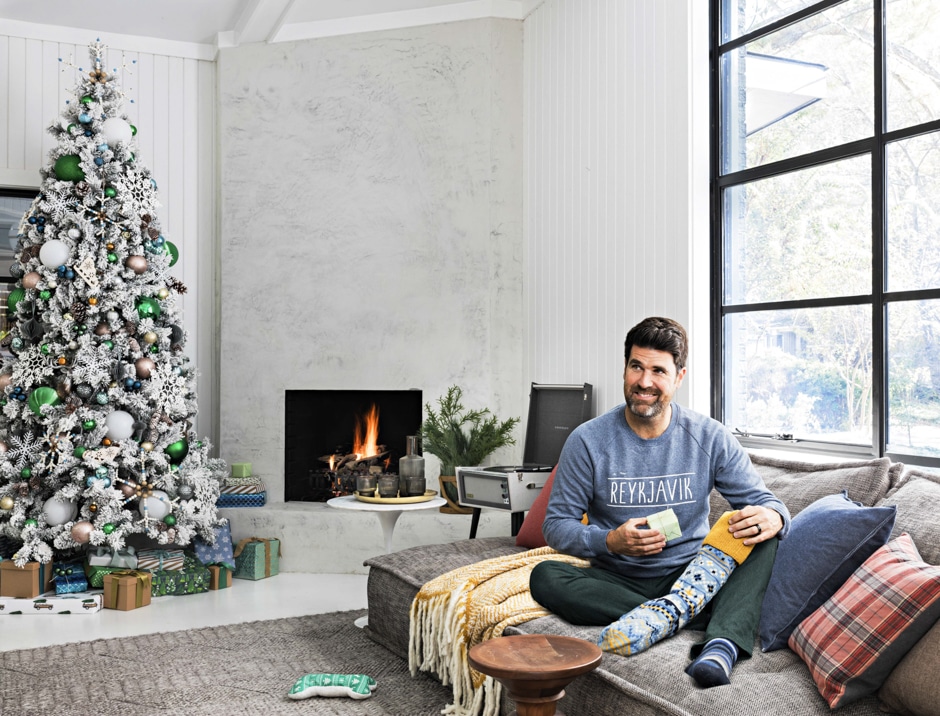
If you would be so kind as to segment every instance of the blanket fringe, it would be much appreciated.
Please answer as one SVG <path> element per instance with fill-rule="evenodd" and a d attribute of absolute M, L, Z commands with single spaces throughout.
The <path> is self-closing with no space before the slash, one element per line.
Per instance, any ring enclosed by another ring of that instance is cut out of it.
<path fill-rule="evenodd" d="M 529 576 L 536 563 L 547 560 L 563 561 L 582 567 L 590 565 L 586 560 L 565 555 L 546 547 L 475 563 L 444 574 L 424 584 L 410 607 L 409 668 L 413 676 L 420 671 L 436 674 L 443 685 L 452 685 L 453 701 L 440 713 L 450 716 L 498 716 L 501 686 L 497 681 L 472 669 L 467 658 L 470 647 L 485 640 L 501 636 L 505 628 L 549 614 L 529 594 Z"/>

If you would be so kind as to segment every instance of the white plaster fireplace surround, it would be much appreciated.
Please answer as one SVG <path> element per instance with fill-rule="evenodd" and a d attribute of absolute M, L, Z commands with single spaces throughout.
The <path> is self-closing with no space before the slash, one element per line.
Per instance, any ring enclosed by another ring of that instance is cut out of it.
<path fill-rule="evenodd" d="M 283 503 L 284 391 L 309 389 L 386 390 L 420 388 L 427 403 L 459 383 L 469 407 L 490 407 L 499 417 L 524 416 L 529 391 L 523 375 L 522 230 L 522 21 L 483 19 L 271 45 L 255 44 L 221 50 L 218 56 L 221 220 L 220 293 L 220 455 L 232 462 L 249 462 L 269 486 L 267 507 L 222 511 L 232 519 L 235 539 L 253 535 L 282 538 L 284 571 L 365 572 L 361 561 L 384 548 L 376 516 L 334 510 L 321 503 Z M 402 515 L 395 533 L 395 548 L 466 538 L 470 519 L 429 510 Z M 509 534 L 509 514 L 486 511 L 477 535 Z M 516 447 L 493 456 L 496 463 L 520 460 L 525 426 L 519 426 Z M 429 475 L 436 484 L 436 462 L 429 457 Z"/>

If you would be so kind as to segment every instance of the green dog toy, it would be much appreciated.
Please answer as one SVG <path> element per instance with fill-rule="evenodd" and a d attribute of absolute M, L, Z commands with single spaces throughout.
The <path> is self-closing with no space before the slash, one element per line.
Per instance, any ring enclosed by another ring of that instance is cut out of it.
<path fill-rule="evenodd" d="M 375 679 L 363 674 L 333 674 L 317 673 L 315 674 L 308 674 L 297 680 L 288 693 L 289 698 L 296 700 L 309 698 L 314 696 L 335 697 L 348 697 L 359 700 L 369 698 L 376 687 Z"/>

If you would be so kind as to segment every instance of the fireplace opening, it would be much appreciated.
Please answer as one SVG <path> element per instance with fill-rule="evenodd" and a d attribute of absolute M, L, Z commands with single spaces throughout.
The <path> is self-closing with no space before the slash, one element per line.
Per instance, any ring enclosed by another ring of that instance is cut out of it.
<path fill-rule="evenodd" d="M 417 434 L 422 420 L 422 391 L 415 390 L 287 390 L 285 396 L 285 501 L 325 501 L 335 496 L 350 494 L 355 490 L 355 476 L 362 473 L 375 472 L 398 473 L 398 460 L 405 454 L 407 436 Z"/>

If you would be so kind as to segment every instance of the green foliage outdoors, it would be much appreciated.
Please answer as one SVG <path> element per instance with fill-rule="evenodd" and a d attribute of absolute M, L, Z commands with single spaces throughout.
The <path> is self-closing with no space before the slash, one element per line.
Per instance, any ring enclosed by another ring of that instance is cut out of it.
<path fill-rule="evenodd" d="M 516 443 L 512 433 L 520 418 L 511 418 L 501 422 L 487 409 L 467 411 L 462 403 L 462 390 L 457 386 L 452 386 L 437 401 L 437 411 L 428 403 L 425 407 L 427 416 L 420 428 L 423 451 L 434 455 L 441 461 L 441 475 L 454 475 L 458 466 L 480 466 L 485 459 L 497 449 Z"/>

